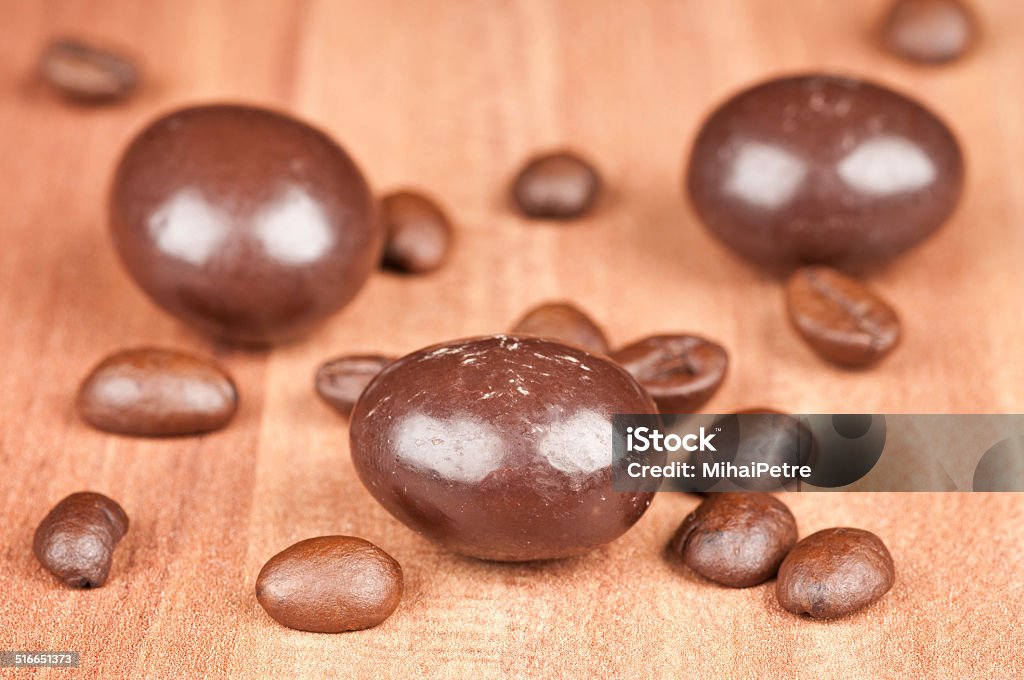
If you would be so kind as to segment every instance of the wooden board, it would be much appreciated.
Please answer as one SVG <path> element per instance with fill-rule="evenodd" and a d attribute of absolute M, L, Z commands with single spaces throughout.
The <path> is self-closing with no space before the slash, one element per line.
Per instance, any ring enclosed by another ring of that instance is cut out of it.
<path fill-rule="evenodd" d="M 503 330 L 529 305 L 550 298 L 570 297 L 604 321 L 616 342 L 660 330 L 694 330 L 721 340 L 733 354 L 733 371 L 709 411 L 765 404 L 792 411 L 1015 412 L 1024 408 L 1020 258 L 1024 255 L 1024 2 L 978 2 L 986 33 L 980 49 L 960 64 L 933 70 L 906 65 L 878 52 L 869 35 L 884 3 L 849 0 L 455 2 L 2 0 L 0 9 L 0 485 L 0 649 L 73 649 L 82 652 L 82 677 L 153 676 L 711 677 L 797 674 L 808 677 L 1006 677 L 1024 673 L 1024 498 L 1011 495 L 899 494 L 802 495 L 788 498 L 804 534 L 837 524 L 864 527 L 885 538 L 899 567 L 896 588 L 871 611 L 829 624 L 798 620 L 776 606 L 771 584 L 744 590 L 725 590 L 673 571 L 660 557 L 661 548 L 696 498 L 666 494 L 625 538 L 584 558 L 547 565 L 495 565 L 448 555 L 396 523 L 360 486 L 349 463 L 346 425 L 315 399 L 310 380 L 320 360 L 355 350 L 402 353 L 442 339 Z M 417 184 L 440 196 L 458 224 L 458 249 L 445 271 L 425 279 L 378 275 L 351 306 L 304 342 L 257 354 L 215 346 L 174 322 L 145 299 L 119 267 L 105 231 L 104 197 L 113 163 L 128 138 L 155 114 L 187 102 L 241 100 L 288 109 L 331 132 L 354 154 L 378 189 Z M 912 93 L 942 114 L 964 141 L 970 169 L 966 193 L 956 217 L 936 238 L 871 279 L 904 314 L 906 342 L 878 371 L 848 373 L 821 364 L 786 326 L 778 285 L 723 251 L 699 226 L 681 191 L 684 153 L 708 108 L 741 86 L 773 73 L 826 69 L 865 75 Z M 214 353 L 233 371 L 244 401 L 231 427 L 208 437 L 149 441 L 100 434 L 83 424 L 72 409 L 76 384 L 96 360 L 120 347 L 148 343 Z M 408 594 L 396 614 L 379 629 L 337 636 L 304 634 L 279 627 L 260 610 L 252 590 L 263 561 L 298 539 L 336 533 L 364 536 L 391 552 L 406 568 Z M 85 488 L 118 498 L 133 518 L 107 587 L 83 593 L 61 588 L 36 564 L 29 549 L 35 524 L 58 499 Z M 110 39 L 140 51 L 150 71 L 146 89 L 126 106 L 91 109 L 69 107 L 32 80 L 33 61 L 46 38 L 67 32 Z M 601 166 L 611 192 L 592 219 L 563 227 L 523 222 L 506 208 L 505 188 L 519 161 L 537 149 L 566 144 L 581 148 Z"/>

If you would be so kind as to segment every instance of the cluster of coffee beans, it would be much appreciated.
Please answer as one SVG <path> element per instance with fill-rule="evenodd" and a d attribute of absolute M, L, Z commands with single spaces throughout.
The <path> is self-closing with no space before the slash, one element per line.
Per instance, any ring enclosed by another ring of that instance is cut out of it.
<path fill-rule="evenodd" d="M 510 333 L 515 336 L 533 336 L 550 339 L 600 355 L 606 355 L 629 372 L 654 399 L 662 413 L 693 413 L 714 395 L 725 379 L 729 363 L 727 351 L 716 342 L 695 335 L 683 334 L 650 336 L 613 350 L 603 328 L 580 308 L 567 301 L 550 301 L 530 309 L 512 327 Z M 377 374 L 394 361 L 394 357 L 363 354 L 341 356 L 325 362 L 317 372 L 314 383 L 316 391 L 322 399 L 343 415 L 348 416 L 364 389 Z"/>
<path fill-rule="evenodd" d="M 257 577 L 256 595 L 259 602 L 272 618 L 293 629 L 317 632 L 342 632 L 373 627 L 384 621 L 398 607 L 403 591 L 402 568 L 392 557 L 368 541 L 350 536 L 326 536 L 301 541 L 270 559 Z M 128 531 L 129 519 L 123 508 L 114 500 L 96 492 L 77 492 L 60 501 L 41 521 L 34 534 L 33 551 L 41 565 L 68 587 L 86 589 L 104 586 L 109 575 L 116 546 Z"/>
<path fill-rule="evenodd" d="M 608 413 L 696 412 L 713 396 L 727 375 L 730 355 L 717 342 L 692 334 L 655 335 L 614 349 L 601 327 L 570 302 L 549 302 L 530 310 L 505 334 L 430 346 L 399 359 L 377 354 L 348 355 L 326 362 L 315 375 L 316 393 L 351 421 L 351 449 L 357 473 L 380 503 L 408 526 L 460 553 L 493 560 L 551 559 L 577 554 L 613 540 L 644 515 L 653 493 L 607 494 Z M 412 275 L 435 272 L 448 260 L 454 240 L 452 221 L 434 199 L 419 190 L 397 190 L 375 201 L 357 164 L 328 135 L 285 114 L 245 106 L 217 105 L 181 109 L 156 120 L 129 145 L 116 169 L 110 207 L 111 228 L 123 263 L 142 289 L 167 311 L 207 334 L 242 344 L 264 345 L 300 335 L 348 303 L 378 265 Z M 695 210 L 712 235 L 740 255 L 770 269 L 793 269 L 785 291 L 792 326 L 816 353 L 839 366 L 862 367 L 876 363 L 900 342 L 899 317 L 886 301 L 862 283 L 822 264 L 868 264 L 893 258 L 930 236 L 952 214 L 963 184 L 963 159 L 955 137 L 931 111 L 898 93 L 864 81 L 821 74 L 771 80 L 740 93 L 714 111 L 700 131 L 690 156 L 686 185 Z M 788 611 L 827 619 L 857 611 L 882 597 L 895 580 L 892 558 L 877 536 L 857 529 L 828 529 L 798 541 L 795 518 L 781 501 L 765 494 L 725 493 L 710 496 L 681 524 L 668 549 L 704 578 L 732 587 L 750 587 L 777 576 L 777 601 Z M 138 437 L 206 434 L 230 423 L 240 399 L 235 382 L 215 361 L 168 349 L 142 348 L 116 352 L 93 369 L 78 390 L 80 416 L 99 429 Z M 301 541 L 269 559 L 257 578 L 256 598 L 274 620 L 302 631 L 335 632 L 376 626 L 397 609 L 404 586 L 401 566 L 379 547 L 357 537 L 325 536 Z M 37 528 L 32 550 L 43 566 L 70 587 L 97 588 L 107 581 L 115 547 L 128 530 L 128 516 L 114 500 L 84 491 L 58 502 Z M 597 207 L 604 182 L 594 165 L 577 152 L 557 149 L 530 158 L 510 183 L 511 203 L 527 219 L 566 220 L 582 217 Z M 41 77 L 69 99 L 91 103 L 113 103 L 137 92 L 143 70 L 130 55 L 79 40 L 60 39 L 47 46 L 38 64 Z M 913 61 L 942 62 L 961 57 L 973 43 L 977 23 L 959 0 L 896 0 L 881 29 L 886 48 Z M 458 407 L 458 417 L 431 416 L 429 406 Z M 195 239 L 197 215 L 208 232 Z"/>
<path fill-rule="evenodd" d="M 836 528 L 819 531 L 797 542 L 797 522 L 788 507 L 775 497 L 762 493 L 712 493 L 684 519 L 669 543 L 666 553 L 706 579 L 730 587 L 743 588 L 757 585 L 777 576 L 776 596 L 783 609 L 796 614 L 806 614 L 817 619 L 837 618 L 855 612 L 877 601 L 892 587 L 896 576 L 893 561 L 883 542 L 872 533 L 858 529 Z"/>

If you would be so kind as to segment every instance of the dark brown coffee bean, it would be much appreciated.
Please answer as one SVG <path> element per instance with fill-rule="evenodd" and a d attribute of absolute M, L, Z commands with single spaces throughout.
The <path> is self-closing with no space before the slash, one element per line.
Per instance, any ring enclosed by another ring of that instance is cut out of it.
<path fill-rule="evenodd" d="M 800 540 L 779 567 L 776 589 L 777 599 L 783 608 L 795 614 L 809 614 L 812 618 L 825 619 L 843 616 L 864 608 L 881 598 L 894 585 L 895 571 L 892 557 L 882 541 L 875 535 L 864 530 L 849 528 L 834 528 L 817 532 Z"/>
<path fill-rule="evenodd" d="M 795 519 L 786 505 L 770 495 L 761 493 L 711 493 L 680 525 L 669 545 L 670 552 L 680 557 L 685 564 L 705 578 L 732 587 L 747 587 L 759 584 L 774 576 L 783 560 L 797 541 L 797 528 Z"/>
<path fill-rule="evenodd" d="M 510 332 L 518 334 L 526 334 L 549 338 L 575 345 L 596 353 L 605 354 L 609 353 L 609 345 L 606 336 L 598 325 L 584 312 L 568 302 L 550 302 L 539 305 L 530 310 L 516 323 Z"/>
<path fill-rule="evenodd" d="M 362 539 L 348 536 L 325 536 L 300 541 L 271 558 L 261 570 L 256 583 L 256 596 L 260 604 L 273 619 L 287 627 L 303 631 L 333 633 L 365 629 L 379 625 L 392 614 L 399 604 L 403 590 L 403 572 L 397 561 L 375 545 Z"/>
<path fill-rule="evenodd" d="M 315 388 L 318 395 L 339 413 L 347 417 L 351 412 L 360 395 L 373 378 L 392 362 L 393 358 L 377 355 L 354 355 L 335 358 L 323 364 L 317 372 L 315 379 Z"/>
<path fill-rule="evenodd" d="M 659 335 L 645 338 L 613 352 L 610 356 L 634 376 L 656 401 L 661 413 L 692 413 L 709 400 L 722 384 L 728 370 L 728 354 L 722 346 L 704 338 L 691 335 Z"/>
<path fill-rule="evenodd" d="M 758 463 L 765 463 L 771 466 L 789 466 L 790 474 L 777 477 L 767 475 L 748 478 L 737 478 L 730 481 L 745 489 L 759 492 L 780 491 L 784 489 L 799 490 L 801 478 L 796 471 L 797 467 L 808 466 L 816 461 L 818 446 L 814 433 L 800 420 L 788 414 L 775 411 L 771 412 L 761 411 L 744 411 L 734 414 L 721 416 L 714 421 L 713 428 L 718 431 L 716 442 L 718 452 L 733 463 L 739 466 L 752 466 Z"/>
<path fill-rule="evenodd" d="M 173 350 L 144 348 L 121 351 L 106 358 L 85 379 L 79 390 L 77 406 L 82 417 L 97 429 L 130 435 L 157 436 L 198 434 L 219 429 L 231 420 L 236 410 L 238 398 L 235 386 L 229 375 L 212 361 Z"/>
<path fill-rule="evenodd" d="M 381 200 L 382 222 L 386 236 L 383 264 L 392 269 L 408 273 L 421 274 L 436 270 L 444 263 L 450 248 L 452 237 L 452 227 L 447 217 L 437 204 L 425 195 L 410 191 L 399 191 L 386 196 Z"/>
<path fill-rule="evenodd" d="M 66 38 L 53 41 L 45 50 L 40 61 L 40 72 L 45 80 L 63 94 L 72 98 L 89 101 L 110 101 L 123 98 L 134 90 L 139 80 L 139 70 L 137 65 L 127 57 L 97 46 L 88 44 L 75 39 Z"/>
<path fill-rule="evenodd" d="M 580 217 L 592 207 L 599 193 L 601 186 L 600 176 L 594 167 L 584 159 L 570 152 L 556 152 L 535 157 L 528 162 L 515 179 L 512 192 L 515 203 L 527 217 L 546 219 L 570 219 Z"/>
<path fill-rule="evenodd" d="M 102 586 L 108 578 L 114 549 L 129 527 L 128 516 L 118 503 L 102 494 L 91 492 L 77 492 L 63 499 L 44 518 L 34 533 L 33 551 L 38 561 L 49 571 L 67 586 L 75 588 L 94 588 Z"/>
<path fill-rule="evenodd" d="M 934 233 L 952 213 L 961 193 L 965 169 L 959 144 L 950 129 L 928 109 L 896 91 L 864 81 L 822 74 L 778 78 L 760 83 L 734 96 L 711 115 L 698 134 L 689 160 L 687 186 L 694 208 L 709 231 L 734 251 L 756 262 L 779 268 L 814 263 L 873 263 L 897 256 Z"/>
<path fill-rule="evenodd" d="M 936 63 L 953 61 L 963 55 L 974 42 L 976 30 L 974 18 L 966 6 L 958 0 L 897 0 L 892 6 L 883 24 L 882 35 L 885 46 L 894 54 L 913 61 Z"/>
<path fill-rule="evenodd" d="M 824 358 L 837 364 L 853 367 L 867 366 L 878 361 L 894 349 L 900 341 L 901 327 L 897 314 L 889 304 L 860 282 L 830 268 L 816 266 L 799 269 L 790 279 L 787 285 L 787 304 L 789 316 L 795 328 L 809 345 Z"/>

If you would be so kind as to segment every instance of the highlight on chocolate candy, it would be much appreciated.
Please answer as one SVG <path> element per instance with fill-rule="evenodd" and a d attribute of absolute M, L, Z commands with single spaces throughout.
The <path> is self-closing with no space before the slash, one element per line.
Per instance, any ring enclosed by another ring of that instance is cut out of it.
<path fill-rule="evenodd" d="M 510 0 L 492 1 L 5 0 L 0 18 L 0 372 L 0 669 L 78 668 L 86 678 L 438 678 L 499 679 L 1024 678 L 1024 312 L 1024 39 L 1023 0 Z"/>

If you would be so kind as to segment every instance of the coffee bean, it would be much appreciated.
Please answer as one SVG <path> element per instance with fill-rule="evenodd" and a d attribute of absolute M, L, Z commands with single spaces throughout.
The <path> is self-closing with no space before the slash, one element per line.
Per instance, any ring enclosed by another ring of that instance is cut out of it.
<path fill-rule="evenodd" d="M 77 406 L 82 417 L 96 428 L 106 431 L 139 436 L 163 436 L 197 434 L 219 429 L 231 420 L 236 410 L 238 397 L 235 386 L 229 375 L 210 360 L 171 350 L 143 348 L 122 351 L 105 358 L 85 379 L 79 390 Z"/>
<path fill-rule="evenodd" d="M 549 338 L 575 345 L 599 354 L 607 354 L 609 350 L 607 338 L 599 326 L 584 312 L 568 302 L 550 302 L 539 305 L 530 310 L 516 323 L 511 332 L 519 334 L 526 334 Z"/>
<path fill-rule="evenodd" d="M 452 238 L 451 224 L 442 210 L 428 196 L 410 191 L 399 191 L 386 196 L 381 200 L 382 222 L 387 237 L 383 261 L 385 266 L 403 272 L 419 274 L 431 272 L 439 268 L 447 257 Z"/>
<path fill-rule="evenodd" d="M 713 460 L 731 462 L 739 466 L 751 466 L 758 463 L 765 463 L 772 466 L 786 466 L 797 467 L 814 465 L 819 447 L 813 432 L 800 420 L 788 414 L 761 410 L 749 410 L 719 417 L 714 421 L 713 429 L 717 430 L 717 452 Z M 794 471 L 791 475 L 779 477 L 765 476 L 746 478 L 737 478 L 730 481 L 743 488 L 759 492 L 780 491 L 784 489 L 799 490 L 802 478 Z"/>
<path fill-rule="evenodd" d="M 392 614 L 399 604 L 403 590 L 403 575 L 401 567 L 390 555 L 366 540 L 347 536 L 325 536 L 300 541 L 271 558 L 259 573 L 256 584 L 256 596 L 260 604 L 275 621 L 293 629 L 312 632 L 333 633 L 365 629 L 379 625 Z"/>
<path fill-rule="evenodd" d="M 952 213 L 961 193 L 965 169 L 959 144 L 950 129 L 928 109 L 898 92 L 865 81 L 821 74 L 771 79 L 741 92 L 719 107 L 703 125 L 694 143 L 688 166 L 687 187 L 695 210 L 710 232 L 737 253 L 758 263 L 780 268 L 820 262 L 871 263 L 895 257 L 934 233 Z"/>
<path fill-rule="evenodd" d="M 530 160 L 516 177 L 512 190 L 514 201 L 527 217 L 546 219 L 570 219 L 580 217 L 592 207 L 599 193 L 601 186 L 600 176 L 594 167 L 584 159 L 570 152 L 557 152 L 538 156 Z"/>
<path fill-rule="evenodd" d="M 134 90 L 139 80 L 139 68 L 130 58 L 97 46 L 74 39 L 66 38 L 57 40 L 48 45 L 41 57 L 39 68 L 43 79 L 67 97 L 85 101 L 111 101 L 123 98 Z"/>
<path fill-rule="evenodd" d="M 816 266 L 799 269 L 789 280 L 786 291 L 789 317 L 797 331 L 812 348 L 825 359 L 844 366 L 863 367 L 877 362 L 894 349 L 900 340 L 901 328 L 897 314 L 889 304 L 860 282 L 830 268 Z"/>
<path fill-rule="evenodd" d="M 653 397 L 662 413 L 693 413 L 709 400 L 722 384 L 728 370 L 728 354 L 723 347 L 702 337 L 681 334 L 652 336 L 633 343 L 611 353 L 611 358 L 629 371 Z"/>
<path fill-rule="evenodd" d="M 891 555 L 883 543 L 876 535 L 864 530 L 848 528 L 834 528 L 817 532 L 800 540 L 779 567 L 776 589 L 777 599 L 783 608 L 795 614 L 809 614 L 812 618 L 825 619 L 843 616 L 864 608 L 881 598 L 894 585 L 895 569 Z"/>
<path fill-rule="evenodd" d="M 342 415 L 347 417 L 361 394 L 374 377 L 393 361 L 393 358 L 376 355 L 353 355 L 339 357 L 323 364 L 317 372 L 315 379 L 315 389 L 320 397 Z"/>
<path fill-rule="evenodd" d="M 58 503 L 46 516 L 34 532 L 33 551 L 38 561 L 49 571 L 67 586 L 75 588 L 94 588 L 102 586 L 108 578 L 114 549 L 129 527 L 128 516 L 118 503 L 102 494 L 91 492 L 79 492 L 70 495 Z"/>
<path fill-rule="evenodd" d="M 681 558 L 686 565 L 705 578 L 730 587 L 747 587 L 759 584 L 774 576 L 783 560 L 797 540 L 797 528 L 795 519 L 785 504 L 770 495 L 761 493 L 711 493 L 680 525 L 669 545 L 670 552 Z"/>
<path fill-rule="evenodd" d="M 882 35 L 885 46 L 892 52 L 911 61 L 937 63 L 953 61 L 963 55 L 971 46 L 975 39 L 976 27 L 972 14 L 960 0 L 897 0 L 892 6 L 883 24 Z"/>

